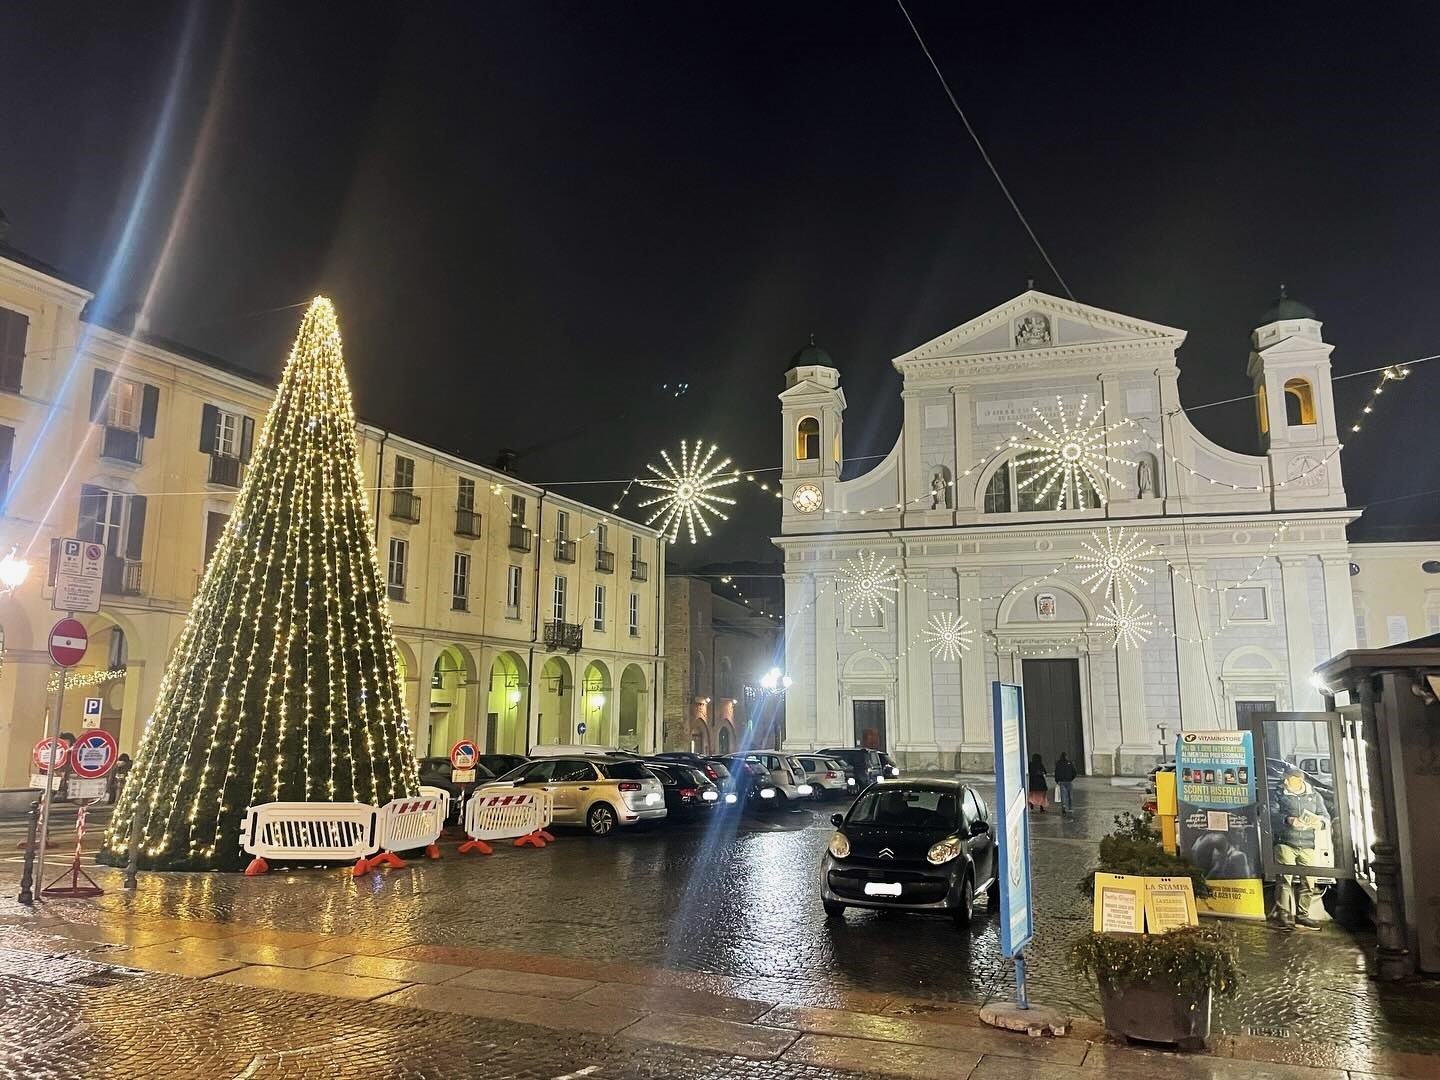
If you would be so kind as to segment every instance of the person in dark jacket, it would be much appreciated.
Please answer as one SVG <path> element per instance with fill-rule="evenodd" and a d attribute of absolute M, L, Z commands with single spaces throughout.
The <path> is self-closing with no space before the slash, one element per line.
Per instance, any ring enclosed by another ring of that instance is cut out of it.
<path fill-rule="evenodd" d="M 1322 800 L 1299 767 L 1289 766 L 1271 799 L 1271 816 L 1275 859 L 1282 864 L 1308 866 L 1317 865 L 1316 832 L 1330 827 L 1328 812 Z M 1269 917 L 1282 931 L 1293 932 L 1297 926 L 1309 930 L 1320 930 L 1320 923 L 1311 918 L 1311 905 L 1317 894 L 1313 877 L 1282 874 L 1277 880 L 1274 906 Z M 1298 895 L 1293 883 L 1299 877 Z"/>
<path fill-rule="evenodd" d="M 1043 760 L 1037 752 L 1030 759 L 1028 774 L 1028 801 L 1031 809 L 1044 812 L 1048 804 L 1048 779 Z"/>
<path fill-rule="evenodd" d="M 1058 790 L 1062 813 L 1067 814 L 1073 812 L 1073 783 L 1077 775 L 1074 765 L 1068 758 L 1067 754 L 1062 752 L 1059 756 L 1055 767 L 1054 774 Z"/>

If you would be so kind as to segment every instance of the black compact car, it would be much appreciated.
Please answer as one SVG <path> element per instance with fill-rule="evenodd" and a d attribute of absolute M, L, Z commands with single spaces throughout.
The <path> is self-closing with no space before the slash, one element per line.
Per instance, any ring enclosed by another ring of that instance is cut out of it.
<path fill-rule="evenodd" d="M 876 752 L 881 764 L 883 776 L 887 779 L 894 779 L 900 777 L 900 770 L 898 766 L 890 756 L 881 750 Z"/>
<path fill-rule="evenodd" d="M 667 813 L 667 821 L 692 819 L 713 813 L 720 800 L 720 794 L 714 783 L 700 771 L 684 763 L 647 760 L 644 765 L 661 780 Z"/>
<path fill-rule="evenodd" d="M 817 752 L 841 760 L 851 769 L 856 780 L 858 789 L 862 789 L 885 776 L 884 764 L 879 753 L 868 748 L 827 748 Z"/>
<path fill-rule="evenodd" d="M 842 917 L 847 906 L 949 914 L 959 925 L 970 923 L 977 894 L 985 894 L 989 911 L 999 911 L 998 849 L 985 804 L 972 789 L 952 780 L 890 781 L 863 792 L 846 814 L 835 814 L 831 819 L 836 827 L 823 860 L 821 880 L 822 904 L 828 917 Z"/>
<path fill-rule="evenodd" d="M 674 751 L 656 753 L 651 760 L 662 762 L 680 762 L 702 772 L 713 783 L 718 783 L 720 777 L 712 762 L 703 756 L 695 753 Z"/>
<path fill-rule="evenodd" d="M 748 809 L 773 808 L 778 804 L 777 790 L 770 780 L 769 773 L 757 762 L 748 762 L 743 754 L 727 757 L 717 757 L 710 760 L 724 767 L 728 774 L 730 783 L 730 791 L 737 796 L 738 803 Z"/>
<path fill-rule="evenodd" d="M 516 768 L 527 763 L 528 759 L 522 755 L 494 753 L 479 754 L 477 758 L 478 763 L 486 768 L 497 777 L 502 776 Z"/>
<path fill-rule="evenodd" d="M 451 798 L 449 812 L 452 820 L 458 820 L 461 812 L 461 786 L 453 781 L 453 768 L 450 758 L 435 756 L 419 758 L 417 764 L 421 784 L 435 787 L 447 792 Z M 475 769 L 476 776 L 471 788 L 479 784 L 495 779 L 495 774 L 482 765 L 478 764 Z"/>

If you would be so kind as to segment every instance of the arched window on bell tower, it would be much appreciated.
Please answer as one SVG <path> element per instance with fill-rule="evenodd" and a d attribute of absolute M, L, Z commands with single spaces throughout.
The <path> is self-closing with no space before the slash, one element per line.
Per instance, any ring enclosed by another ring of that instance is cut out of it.
<path fill-rule="evenodd" d="M 796 428 L 796 446 L 795 455 L 797 460 L 817 460 L 820 456 L 820 425 L 818 419 L 811 416 L 807 416 L 800 419 Z"/>
<path fill-rule="evenodd" d="M 1287 424 L 1290 426 L 1311 425 L 1315 423 L 1315 408 L 1313 388 L 1308 380 L 1296 377 L 1287 380 L 1284 384 Z"/>

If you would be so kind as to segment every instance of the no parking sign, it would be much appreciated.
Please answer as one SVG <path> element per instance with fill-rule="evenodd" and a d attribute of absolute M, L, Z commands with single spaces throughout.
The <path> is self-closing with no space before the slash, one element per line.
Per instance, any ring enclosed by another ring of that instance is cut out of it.
<path fill-rule="evenodd" d="M 88 779 L 104 777 L 113 767 L 118 757 L 118 745 L 114 736 L 106 731 L 98 729 L 86 732 L 71 748 L 71 769 L 77 776 Z"/>

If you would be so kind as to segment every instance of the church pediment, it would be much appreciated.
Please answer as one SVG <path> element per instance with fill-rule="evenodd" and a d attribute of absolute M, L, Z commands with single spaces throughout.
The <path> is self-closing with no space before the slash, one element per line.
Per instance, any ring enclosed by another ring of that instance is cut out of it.
<path fill-rule="evenodd" d="M 1031 290 L 893 360 L 894 366 L 902 371 L 918 362 L 1015 354 L 1017 358 L 1055 359 L 1057 353 L 1072 351 L 1089 352 L 1134 346 L 1147 348 L 1158 346 L 1174 350 L 1184 341 L 1186 331 L 1137 319 Z"/>

